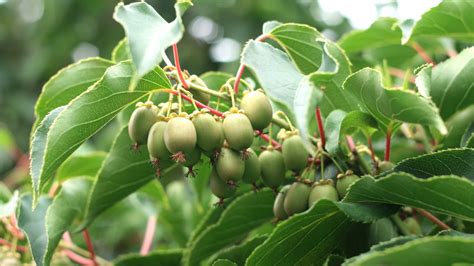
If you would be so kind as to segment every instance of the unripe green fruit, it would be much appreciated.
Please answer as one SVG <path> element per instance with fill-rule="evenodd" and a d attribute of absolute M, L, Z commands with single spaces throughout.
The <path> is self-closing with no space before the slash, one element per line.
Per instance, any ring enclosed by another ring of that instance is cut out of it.
<path fill-rule="evenodd" d="M 242 179 L 244 183 L 253 184 L 257 181 L 260 176 L 261 172 L 260 163 L 258 157 L 255 152 L 251 149 L 248 149 L 248 153 L 249 155 L 247 159 L 245 161 L 245 169 L 244 174 Z"/>
<path fill-rule="evenodd" d="M 273 207 L 273 212 L 275 216 L 278 220 L 284 220 L 289 217 L 284 208 L 284 201 L 287 193 L 290 187 L 291 186 L 287 185 L 280 190 L 275 199 Z"/>
<path fill-rule="evenodd" d="M 217 197 L 221 199 L 230 197 L 235 194 L 236 189 L 233 187 L 228 186 L 228 184 L 223 180 L 219 177 L 215 169 L 213 169 L 210 176 L 210 184 L 211 192 Z"/>
<path fill-rule="evenodd" d="M 250 121 L 244 114 L 238 113 L 229 113 L 225 118 L 223 124 L 223 130 L 225 138 L 230 148 L 239 151 L 249 148 L 253 142 L 254 134 Z"/>
<path fill-rule="evenodd" d="M 337 191 L 334 187 L 331 180 L 328 181 L 314 185 L 309 196 L 308 200 L 308 204 L 310 207 L 312 206 L 318 201 L 322 199 L 327 199 L 335 201 L 338 201 L 339 199 Z"/>
<path fill-rule="evenodd" d="M 198 113 L 192 117 L 192 121 L 196 130 L 197 136 L 197 145 L 205 151 L 212 151 L 222 146 L 221 139 L 223 135 L 221 125 L 217 122 L 213 116 L 207 113 Z"/>
<path fill-rule="evenodd" d="M 359 179 L 360 178 L 356 175 L 351 174 L 349 175 L 344 175 L 340 177 L 338 177 L 336 184 L 336 188 L 340 198 L 344 198 L 350 185 Z"/>
<path fill-rule="evenodd" d="M 412 217 L 409 217 L 402 221 L 405 223 L 405 224 L 407 228 L 410 233 L 416 235 L 420 235 L 422 234 L 422 230 L 417 220 L 416 219 Z"/>
<path fill-rule="evenodd" d="M 282 153 L 284 158 L 285 164 L 287 169 L 297 172 L 301 171 L 307 166 L 307 162 L 309 154 L 300 136 L 295 134 L 287 138 L 283 141 L 282 148 Z"/>
<path fill-rule="evenodd" d="M 286 171 L 282 154 L 276 150 L 272 149 L 268 149 L 259 154 L 259 159 L 261 171 L 261 176 L 264 183 L 267 186 L 274 189 L 278 188 L 283 182 L 285 177 Z"/>
<path fill-rule="evenodd" d="M 165 121 L 159 121 L 154 124 L 149 131 L 147 145 L 150 156 L 155 159 L 162 160 L 169 160 L 171 155 L 171 154 L 166 147 L 164 140 L 164 134 L 167 124 Z"/>
<path fill-rule="evenodd" d="M 370 224 L 368 235 L 368 241 L 370 246 L 377 244 L 381 242 L 387 241 L 393 238 L 394 237 L 398 236 L 397 230 L 393 223 L 387 218 L 382 218 Z"/>
<path fill-rule="evenodd" d="M 311 187 L 306 184 L 298 182 L 292 184 L 285 197 L 284 204 L 284 208 L 286 213 L 290 216 L 297 213 L 303 212 L 308 209 L 308 198 L 311 191 Z"/>
<path fill-rule="evenodd" d="M 198 163 L 201 157 L 201 151 L 199 148 L 195 148 L 192 152 L 188 153 L 185 153 L 185 155 L 186 161 L 181 163 L 182 165 L 187 167 L 191 167 Z"/>
<path fill-rule="evenodd" d="M 380 162 L 378 166 L 379 170 L 380 174 L 381 173 L 392 170 L 395 166 L 396 165 L 389 161 L 384 161 Z"/>
<path fill-rule="evenodd" d="M 244 110 L 251 123 L 252 127 L 256 130 L 261 130 L 267 127 L 271 123 L 272 117 L 272 107 L 270 102 L 265 94 L 257 90 L 258 91 L 253 91 L 243 95 L 240 105 L 242 110 Z"/>
<path fill-rule="evenodd" d="M 239 152 L 227 148 L 223 148 L 220 153 L 217 159 L 216 166 L 216 170 L 219 177 L 227 183 L 232 182 L 236 182 L 241 180 L 245 171 L 245 163 L 242 159 Z"/>
<path fill-rule="evenodd" d="M 148 135 L 150 129 L 157 120 L 157 114 L 153 106 L 147 105 L 142 105 L 134 110 L 130 118 L 128 126 L 128 131 L 129 135 L 133 142 L 137 145 L 141 145 L 146 143 Z"/>
<path fill-rule="evenodd" d="M 196 145 L 197 140 L 197 136 L 195 128 L 193 124 L 189 119 L 182 117 L 173 117 L 167 124 L 167 126 L 164 132 L 164 139 L 166 147 L 170 152 L 174 154 L 179 153 L 189 153 L 193 151 Z"/>

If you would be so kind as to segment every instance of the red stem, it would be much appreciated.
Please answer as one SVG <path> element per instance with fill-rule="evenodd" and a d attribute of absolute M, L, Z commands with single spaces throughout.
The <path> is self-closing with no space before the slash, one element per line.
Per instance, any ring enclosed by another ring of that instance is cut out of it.
<path fill-rule="evenodd" d="M 392 136 L 391 128 L 388 128 L 386 136 L 386 142 L 385 149 L 384 160 L 386 161 L 390 161 L 391 143 L 391 134 Z"/>
<path fill-rule="evenodd" d="M 11 247 L 12 245 L 11 243 L 4 239 L 0 238 L 0 245 L 5 245 L 3 246 Z M 18 245 L 16 248 L 17 251 L 21 252 L 25 252 L 29 249 L 27 247 Z"/>
<path fill-rule="evenodd" d="M 325 149 L 326 139 L 325 140 L 325 135 L 322 118 L 321 115 L 320 109 L 321 108 L 317 107 L 315 113 L 317 121 L 319 133 L 320 135 L 322 146 L 323 149 Z"/>
<path fill-rule="evenodd" d="M 238 94 L 240 81 L 246 66 L 242 62 L 238 69 L 238 71 L 236 75 L 236 79 L 235 79 L 233 88 L 235 94 Z M 270 37 L 270 35 L 269 35 L 263 34 L 265 35 L 261 35 L 254 40 L 258 41 L 263 41 Z"/>
<path fill-rule="evenodd" d="M 73 261 L 81 265 L 96 265 L 95 262 L 87 258 L 81 256 L 77 254 L 70 250 L 66 250 L 68 249 L 64 250 L 65 254 Z"/>
<path fill-rule="evenodd" d="M 401 79 L 404 79 L 406 74 L 403 70 L 396 68 L 390 67 L 389 70 L 390 75 L 397 77 Z M 415 83 L 415 77 L 411 76 L 409 78 L 409 82 L 414 83 Z"/>
<path fill-rule="evenodd" d="M 263 139 L 268 142 L 270 142 L 270 141 L 270 137 L 262 132 L 263 131 L 257 130 L 256 131 L 257 135 L 261 137 Z M 272 145 L 275 149 L 279 149 L 281 148 L 281 144 L 275 140 L 273 138 L 271 141 L 272 141 Z"/>
<path fill-rule="evenodd" d="M 435 65 L 434 61 L 431 58 L 417 42 L 411 42 L 411 45 L 412 47 L 424 61 L 430 64 Z"/>
<path fill-rule="evenodd" d="M 346 136 L 346 141 L 348 145 L 350 150 L 352 153 L 356 152 L 356 147 L 352 138 L 350 135 L 346 135 L 345 138 Z"/>
<path fill-rule="evenodd" d="M 376 164 L 377 163 L 375 158 L 375 154 L 372 141 L 371 137 L 368 137 L 367 141 L 368 143 L 368 147 L 370 151 L 370 155 L 371 159 L 375 166 Z"/>
<path fill-rule="evenodd" d="M 429 212 L 425 210 L 416 208 L 415 210 L 421 215 L 425 217 L 435 224 L 439 226 L 441 228 L 445 230 L 449 230 L 453 229 L 440 220 L 432 214 Z"/>
<path fill-rule="evenodd" d="M 179 55 L 178 51 L 177 44 L 173 44 L 172 49 L 173 47 L 173 52 L 175 64 L 181 84 L 182 84 L 185 89 L 189 89 L 189 87 L 185 79 L 184 78 L 180 65 L 179 59 Z"/>
<path fill-rule="evenodd" d="M 152 244 L 153 238 L 155 231 L 157 221 L 157 217 L 153 215 L 154 216 L 149 217 L 147 224 L 147 225 L 143 242 L 141 247 L 140 254 L 143 255 L 147 255 L 150 250 Z"/>
<path fill-rule="evenodd" d="M 95 260 L 96 254 L 95 256 L 94 248 L 92 243 L 91 238 L 87 229 L 86 228 L 83 232 L 83 237 L 86 243 L 88 251 L 89 251 L 91 259 L 93 263 L 93 265 L 97 265 L 97 262 Z"/>

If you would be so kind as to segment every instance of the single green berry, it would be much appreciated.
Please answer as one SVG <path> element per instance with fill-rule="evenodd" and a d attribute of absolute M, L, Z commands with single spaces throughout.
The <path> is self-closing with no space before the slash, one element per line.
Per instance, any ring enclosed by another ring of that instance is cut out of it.
<path fill-rule="evenodd" d="M 254 133 L 250 121 L 247 116 L 241 113 L 229 113 L 225 118 L 223 124 L 223 129 L 224 135 L 229 147 L 237 151 L 241 151 L 249 148 L 252 144 L 254 137 Z"/>
<path fill-rule="evenodd" d="M 386 218 L 382 218 L 370 224 L 367 239 L 368 237 L 368 242 L 370 246 L 383 242 L 387 241 L 397 236 L 398 236 L 397 230 L 393 223 L 392 223 L 390 219 Z"/>
<path fill-rule="evenodd" d="M 291 185 L 285 197 L 284 204 L 284 208 L 286 213 L 290 216 L 297 213 L 303 212 L 308 209 L 308 198 L 311 191 L 311 187 L 305 183 L 296 182 Z"/>
<path fill-rule="evenodd" d="M 188 171 L 185 176 L 188 177 L 190 176 L 195 177 L 196 175 L 193 169 L 193 166 L 197 164 L 200 160 L 201 156 L 201 151 L 200 149 L 196 147 L 193 151 L 189 153 L 185 153 L 185 155 L 186 161 L 181 163 L 183 166 L 188 167 Z"/>
<path fill-rule="evenodd" d="M 277 195 L 274 202 L 273 208 L 273 212 L 276 218 L 281 221 L 282 220 L 284 220 L 289 217 L 284 208 L 284 203 L 285 197 L 290 187 L 291 186 L 287 185 L 283 187 L 282 188 Z"/>
<path fill-rule="evenodd" d="M 387 161 L 383 161 L 379 163 L 378 168 L 380 173 L 382 173 L 388 171 L 389 171 L 395 168 L 395 164 L 391 163 L 393 162 Z"/>
<path fill-rule="evenodd" d="M 227 148 L 223 148 L 220 153 L 217 159 L 216 164 L 216 170 L 219 177 L 230 185 L 235 185 L 235 183 L 241 180 L 245 171 L 245 163 L 242 159 L 239 152 Z"/>
<path fill-rule="evenodd" d="M 218 122 L 214 117 L 208 113 L 204 112 L 199 112 L 193 115 L 192 121 L 196 130 L 197 136 L 197 145 L 205 151 L 213 151 L 218 148 L 222 146 L 221 137 L 222 139 L 222 129 Z"/>
<path fill-rule="evenodd" d="M 249 184 L 253 184 L 255 185 L 257 181 L 261 174 L 260 162 L 259 161 L 258 157 L 255 152 L 251 149 L 248 149 L 248 153 L 249 155 L 247 159 L 245 161 L 245 171 L 242 180 L 245 183 Z"/>
<path fill-rule="evenodd" d="M 259 155 L 259 159 L 261 171 L 261 176 L 263 181 L 265 185 L 273 189 L 278 188 L 283 182 L 285 177 L 286 171 L 283 156 L 280 152 L 270 147 L 270 148 L 264 151 Z"/>
<path fill-rule="evenodd" d="M 422 230 L 420 226 L 420 225 L 416 219 L 412 217 L 409 217 L 402 221 L 405 223 L 405 224 L 409 232 L 414 235 L 420 235 L 422 234 Z"/>
<path fill-rule="evenodd" d="M 129 121 L 128 130 L 129 135 L 133 142 L 135 146 L 138 146 L 146 143 L 148 135 L 150 129 L 157 120 L 157 114 L 155 109 L 152 104 L 143 104 L 134 110 Z"/>
<path fill-rule="evenodd" d="M 163 121 L 157 121 L 151 128 L 148 135 L 147 147 L 151 158 L 157 162 L 163 160 L 170 160 L 171 154 L 166 147 L 164 139 L 164 133 L 167 126 L 167 122 Z"/>
<path fill-rule="evenodd" d="M 333 184 L 332 180 L 327 180 L 315 184 L 312 189 L 310 195 L 308 199 L 308 204 L 310 207 L 314 205 L 317 202 L 322 199 L 327 199 L 335 201 L 339 201 L 338 193 Z"/>
<path fill-rule="evenodd" d="M 350 175 L 344 175 L 338 176 L 336 184 L 336 188 L 340 198 L 344 198 L 350 185 L 359 179 L 359 176 L 352 174 L 348 174 Z"/>
<path fill-rule="evenodd" d="M 244 94 L 241 100 L 240 106 L 250 120 L 253 129 L 257 130 L 261 130 L 267 127 L 271 123 L 272 117 L 272 107 L 270 102 L 265 94 L 258 90 Z"/>
<path fill-rule="evenodd" d="M 164 139 L 166 147 L 172 154 L 172 158 L 176 161 L 181 163 L 186 161 L 185 154 L 191 152 L 195 149 L 197 140 L 197 136 L 195 128 L 192 122 L 188 119 L 184 117 L 175 117 L 170 119 L 165 130 L 164 135 Z"/>
<path fill-rule="evenodd" d="M 283 141 L 282 148 L 282 152 L 284 159 L 287 170 L 288 169 L 298 173 L 304 169 L 307 165 L 308 158 L 309 154 L 305 146 L 301 137 L 297 134 L 293 134 L 288 137 Z"/>
<path fill-rule="evenodd" d="M 210 176 L 210 184 L 211 192 L 217 197 L 221 199 L 227 198 L 232 196 L 234 195 L 236 190 L 235 187 L 228 186 L 228 184 L 223 180 L 219 177 L 215 169 L 213 169 Z"/>

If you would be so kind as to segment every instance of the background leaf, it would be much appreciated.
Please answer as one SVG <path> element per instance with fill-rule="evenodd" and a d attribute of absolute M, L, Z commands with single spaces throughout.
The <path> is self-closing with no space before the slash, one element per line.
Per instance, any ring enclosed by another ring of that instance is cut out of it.
<path fill-rule="evenodd" d="M 162 266 L 175 265 L 179 265 L 180 261 L 182 257 L 182 250 L 178 249 L 174 250 L 159 250 L 153 251 L 148 254 L 144 256 L 137 254 L 128 254 L 120 257 L 114 261 L 114 265 L 119 266 L 146 266 L 151 265 Z"/>
<path fill-rule="evenodd" d="M 227 259 L 239 265 L 245 265 L 245 261 L 256 248 L 267 239 L 267 236 L 258 236 L 242 243 L 243 244 L 233 246 L 219 252 L 213 256 L 210 260 L 211 263 L 219 259 Z"/>
<path fill-rule="evenodd" d="M 448 129 L 448 134 L 443 138 L 442 143 L 442 148 L 453 148 L 460 147 L 464 146 L 468 138 L 472 133 L 474 126 L 474 104 L 465 109 L 457 112 L 453 115 L 446 121 L 446 125 Z"/>
<path fill-rule="evenodd" d="M 56 173 L 56 181 L 62 182 L 69 178 L 73 177 L 84 176 L 88 176 L 92 177 L 95 176 L 101 167 L 107 153 L 103 152 L 91 152 L 86 154 L 74 155 L 67 159 L 58 169 Z"/>
<path fill-rule="evenodd" d="M 123 61 L 130 60 L 131 58 L 130 52 L 128 46 L 128 42 L 126 38 L 121 39 L 114 48 L 112 52 L 111 58 L 113 62 L 117 63 Z"/>

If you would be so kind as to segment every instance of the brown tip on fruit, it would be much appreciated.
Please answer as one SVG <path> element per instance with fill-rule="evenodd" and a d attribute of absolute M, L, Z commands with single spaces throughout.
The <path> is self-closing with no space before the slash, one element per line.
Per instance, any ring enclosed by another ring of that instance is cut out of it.
<path fill-rule="evenodd" d="M 151 163 L 153 167 L 158 168 L 160 160 L 157 158 L 153 158 L 150 160 L 150 164 Z"/>
<path fill-rule="evenodd" d="M 280 221 L 280 219 L 276 217 L 273 219 L 272 219 L 271 223 L 275 225 L 279 223 Z"/>
<path fill-rule="evenodd" d="M 260 189 L 254 181 L 251 185 L 252 185 L 252 189 L 254 193 L 257 193 Z"/>
<path fill-rule="evenodd" d="M 272 190 L 275 194 L 276 195 L 278 195 L 279 192 L 277 188 L 271 188 Z"/>
<path fill-rule="evenodd" d="M 178 163 L 182 163 L 186 162 L 185 154 L 181 151 L 176 153 L 171 156 L 172 160 L 173 160 Z"/>
<path fill-rule="evenodd" d="M 137 143 L 133 143 L 132 145 L 131 143 L 130 150 L 131 150 L 136 153 L 140 153 L 139 146 L 139 144 Z"/>
<path fill-rule="evenodd" d="M 214 202 L 214 206 L 219 207 L 223 207 L 224 203 L 224 198 L 219 198 L 219 201 L 215 203 Z"/>
<path fill-rule="evenodd" d="M 250 151 L 249 153 L 248 149 L 245 149 L 241 151 L 241 157 L 243 161 L 244 159 L 244 161 L 248 159 L 250 156 Z"/>
<path fill-rule="evenodd" d="M 192 178 L 196 177 L 196 173 L 193 169 L 193 166 L 189 167 L 188 166 L 188 171 L 185 175 L 185 176 L 187 179 L 190 175 Z"/>
<path fill-rule="evenodd" d="M 161 175 L 161 170 L 158 166 L 155 171 L 155 176 L 159 178 Z"/>
<path fill-rule="evenodd" d="M 229 180 L 228 182 L 227 180 L 227 186 L 228 184 L 229 188 L 234 189 L 238 187 L 237 183 L 233 180 Z"/>

